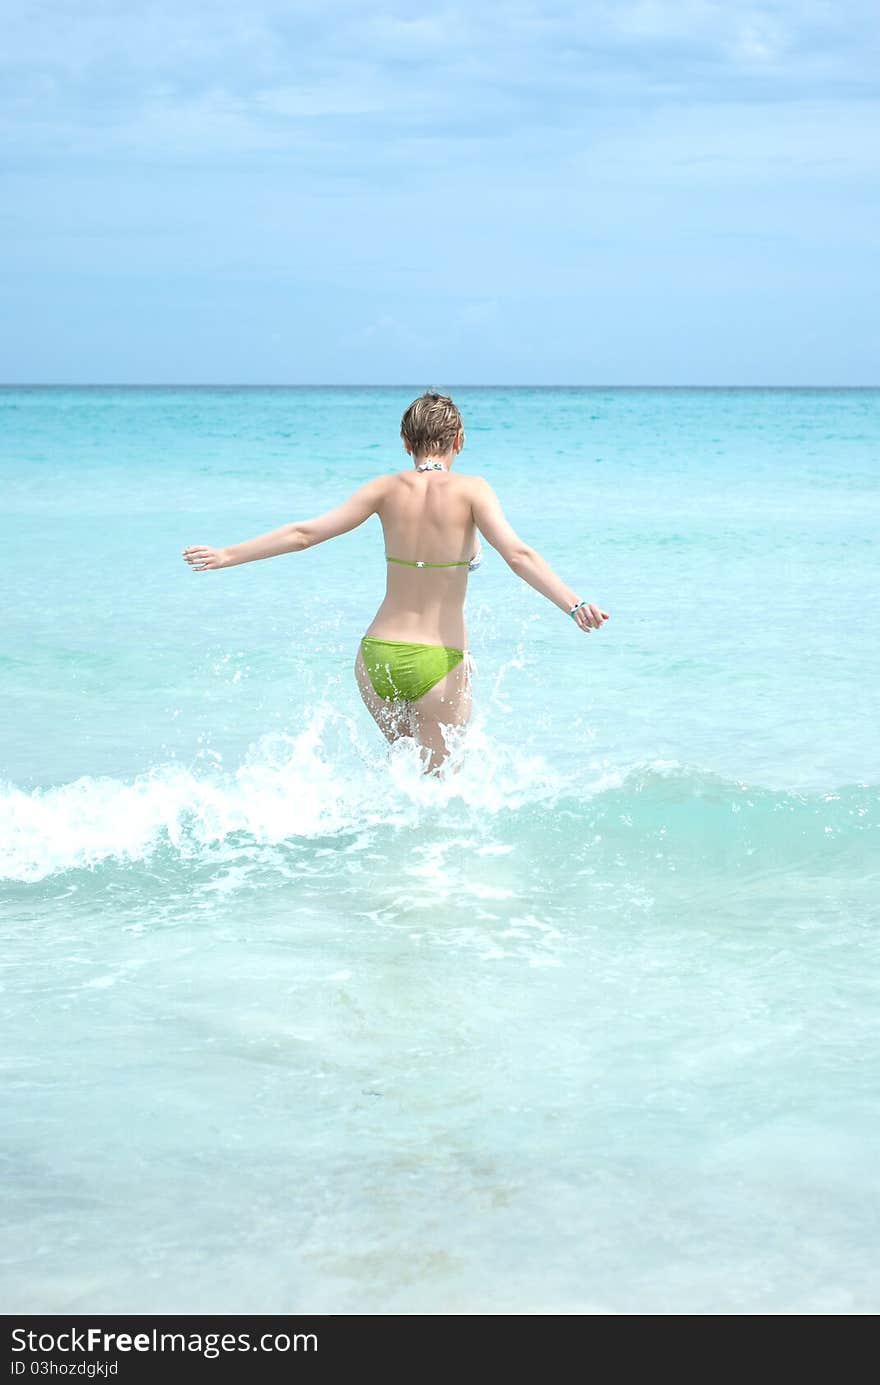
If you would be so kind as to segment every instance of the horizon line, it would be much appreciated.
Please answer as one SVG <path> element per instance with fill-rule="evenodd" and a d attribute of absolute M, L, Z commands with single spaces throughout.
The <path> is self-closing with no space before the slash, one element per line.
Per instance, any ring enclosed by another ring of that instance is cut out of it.
<path fill-rule="evenodd" d="M 198 381 L 178 382 L 144 381 L 112 382 L 101 381 L 81 382 L 49 381 L 0 382 L 0 390 L 31 389 L 221 389 L 247 390 L 284 389 L 294 390 L 321 389 L 353 390 L 368 389 L 377 390 L 430 389 L 426 386 L 405 382 L 390 384 L 359 382 L 340 383 L 318 382 L 307 383 L 273 382 L 248 383 L 231 381 L 211 382 Z M 617 384 L 568 383 L 540 384 L 525 382 L 496 382 L 475 384 L 451 384 L 448 388 L 459 390 L 526 389 L 543 390 L 831 390 L 878 390 L 880 384 L 838 384 L 824 383 L 802 384 L 768 384 L 764 383 L 742 384 L 661 384 L 651 383 Z"/>

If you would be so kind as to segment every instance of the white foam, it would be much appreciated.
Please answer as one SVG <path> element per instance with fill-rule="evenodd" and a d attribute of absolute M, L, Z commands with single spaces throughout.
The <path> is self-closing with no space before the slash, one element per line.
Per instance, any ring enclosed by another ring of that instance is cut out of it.
<path fill-rule="evenodd" d="M 492 741 L 479 721 L 458 738 L 443 777 L 424 776 L 416 744 L 406 738 L 389 747 L 364 736 L 351 718 L 320 706 L 299 734 L 268 734 L 253 745 L 241 765 L 230 771 L 202 760 L 195 769 L 166 762 L 130 780 L 85 776 L 64 785 L 28 792 L 8 783 L 0 792 L 0 878 L 31 882 L 70 868 L 94 867 L 109 859 L 131 862 L 148 859 L 158 847 L 169 844 L 187 858 L 234 834 L 243 833 L 258 845 L 356 832 L 381 824 L 400 826 L 417 823 L 427 814 L 459 811 L 487 814 L 557 797 L 565 783 L 541 758 Z"/>

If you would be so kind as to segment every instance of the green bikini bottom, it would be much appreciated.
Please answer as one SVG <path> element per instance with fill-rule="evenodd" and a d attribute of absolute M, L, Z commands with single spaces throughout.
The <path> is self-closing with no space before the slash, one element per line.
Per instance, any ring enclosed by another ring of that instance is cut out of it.
<path fill-rule="evenodd" d="M 375 692 L 381 699 L 414 701 L 422 696 L 463 659 L 464 650 L 438 645 L 385 640 L 364 636 L 361 641 L 361 649 L 365 666 Z"/>

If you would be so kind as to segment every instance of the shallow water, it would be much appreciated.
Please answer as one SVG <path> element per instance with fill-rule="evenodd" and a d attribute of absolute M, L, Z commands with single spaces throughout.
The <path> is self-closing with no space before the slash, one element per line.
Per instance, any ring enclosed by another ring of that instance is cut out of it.
<path fill-rule="evenodd" d="M 407 743 L 388 754 L 356 696 L 351 670 L 357 643 L 381 596 L 382 550 L 375 523 L 310 553 L 220 573 L 190 574 L 178 556 L 186 542 L 225 543 L 329 507 L 370 473 L 399 466 L 395 430 L 412 390 L 3 390 L 3 546 L 15 596 L 4 612 L 0 680 L 5 721 L 0 857 L 4 914 L 5 1242 L 0 1281 L 8 1311 L 322 1311 L 336 1313 L 861 1313 L 878 1309 L 876 1193 L 880 645 L 876 617 L 878 391 L 459 391 L 468 437 L 462 462 L 492 479 L 516 528 L 612 619 L 600 634 L 584 636 L 488 553 L 467 597 L 478 706 L 458 775 L 426 783 Z"/>

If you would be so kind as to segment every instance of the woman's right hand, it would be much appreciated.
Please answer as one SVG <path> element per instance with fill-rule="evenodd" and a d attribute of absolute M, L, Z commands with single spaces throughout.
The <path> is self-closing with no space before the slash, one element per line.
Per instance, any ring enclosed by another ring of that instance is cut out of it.
<path fill-rule="evenodd" d="M 222 568 L 229 565 L 228 551 L 224 548 L 219 549 L 208 546 L 199 545 L 186 547 L 181 554 L 193 570 L 198 571 Z"/>
<path fill-rule="evenodd" d="M 572 618 L 579 628 L 585 631 L 600 628 L 603 622 L 611 617 L 594 604 L 589 603 L 579 607 L 573 614 Z"/>

